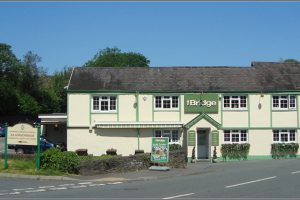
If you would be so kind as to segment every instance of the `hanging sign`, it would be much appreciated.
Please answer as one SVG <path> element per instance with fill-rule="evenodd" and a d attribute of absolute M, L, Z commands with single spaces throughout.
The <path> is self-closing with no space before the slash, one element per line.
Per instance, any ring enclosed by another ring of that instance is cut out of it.
<path fill-rule="evenodd" d="M 218 94 L 209 94 L 205 93 L 207 94 L 188 94 L 184 95 L 184 112 L 187 113 L 218 113 Z"/>

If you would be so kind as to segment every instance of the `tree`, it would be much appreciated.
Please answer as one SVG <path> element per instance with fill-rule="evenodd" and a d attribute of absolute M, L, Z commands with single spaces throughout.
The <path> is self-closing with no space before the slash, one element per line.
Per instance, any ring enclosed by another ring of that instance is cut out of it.
<path fill-rule="evenodd" d="M 104 49 L 99 51 L 94 57 L 94 58 L 85 63 L 84 66 L 89 67 L 149 67 L 150 61 L 143 55 L 139 53 L 130 52 L 126 53 L 122 53 L 120 49 L 116 47 L 112 48 L 108 47 Z"/>
<path fill-rule="evenodd" d="M 295 59 L 287 59 L 282 62 L 286 63 L 298 63 L 299 61 Z"/>

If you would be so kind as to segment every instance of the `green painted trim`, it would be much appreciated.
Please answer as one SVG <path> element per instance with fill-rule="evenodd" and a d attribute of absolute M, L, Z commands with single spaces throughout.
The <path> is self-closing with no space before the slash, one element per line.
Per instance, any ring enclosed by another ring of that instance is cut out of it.
<path fill-rule="evenodd" d="M 269 98 L 270 96 L 270 108 L 269 106 L 270 112 L 270 127 L 274 126 L 273 125 L 273 118 L 272 105 L 273 105 L 272 101 L 272 97 L 270 94 Z"/>
<path fill-rule="evenodd" d="M 223 109 L 223 112 L 248 112 L 249 110 L 248 109 L 242 110 L 236 110 L 232 109 L 228 110 L 227 109 Z"/>
<path fill-rule="evenodd" d="M 179 103 L 178 101 L 179 105 L 179 121 L 183 120 L 182 119 L 182 115 L 181 117 L 182 113 L 182 109 L 181 111 L 182 108 L 181 103 L 182 102 L 184 101 L 181 101 L 182 95 L 179 95 Z"/>
<path fill-rule="evenodd" d="M 136 120 L 138 123 L 139 119 L 139 94 L 137 93 L 135 94 L 136 102 Z"/>
<path fill-rule="evenodd" d="M 292 109 L 294 110 L 289 109 L 283 110 L 273 110 L 271 107 L 273 113 L 274 112 L 297 112 L 297 109 Z"/>
<path fill-rule="evenodd" d="M 296 102 L 297 116 L 297 125 L 299 128 L 299 107 L 298 103 L 300 103 L 298 101 L 299 99 L 297 94 L 296 98 Z"/>
<path fill-rule="evenodd" d="M 189 122 L 184 125 L 184 127 L 188 129 L 195 125 L 197 123 L 204 118 L 206 120 L 211 124 L 218 129 L 221 127 L 221 124 L 220 124 L 208 115 L 205 113 L 201 113 L 203 114 L 200 114 L 193 119 Z"/>
<path fill-rule="evenodd" d="M 120 95 L 118 93 L 117 98 L 117 120 L 119 123 L 119 114 L 120 116 L 119 109 L 119 104 L 120 106 L 119 101 L 120 103 L 120 97 L 119 99 Z"/>
<path fill-rule="evenodd" d="M 251 111 L 250 106 L 250 97 L 251 96 L 247 95 L 247 102 L 248 116 L 248 127 L 249 129 L 251 124 L 250 115 L 250 109 Z"/>
<path fill-rule="evenodd" d="M 219 129 L 224 130 L 234 130 L 239 129 L 258 130 L 266 130 L 270 129 L 268 130 L 279 129 L 299 129 L 299 127 L 249 127 L 251 128 L 247 127 L 222 127 Z"/>
<path fill-rule="evenodd" d="M 69 120 L 70 118 L 69 115 L 70 110 L 69 106 L 70 108 L 69 97 L 69 93 L 67 93 L 67 128 L 69 125 Z"/>
<path fill-rule="evenodd" d="M 8 125 L 6 122 L 4 125 L 4 137 L 5 135 L 4 142 L 4 169 L 8 169 L 8 147 L 7 143 L 8 133 Z"/>
<path fill-rule="evenodd" d="M 90 93 L 89 98 L 89 123 L 91 126 L 91 121 L 92 109 L 91 108 L 92 104 L 91 103 L 92 99 L 92 95 Z"/>
<path fill-rule="evenodd" d="M 102 114 L 100 115 L 104 114 L 108 114 L 115 115 L 119 113 L 115 112 L 91 112 L 91 114 L 95 115 Z"/>
<path fill-rule="evenodd" d="M 223 127 L 223 94 L 221 94 L 221 107 L 220 105 L 221 109 L 221 124 Z"/>
<path fill-rule="evenodd" d="M 154 122 L 154 99 L 155 99 L 153 94 L 152 97 L 152 122 Z"/>
<path fill-rule="evenodd" d="M 152 112 L 180 112 L 180 110 L 155 110 Z"/>
<path fill-rule="evenodd" d="M 262 94 L 260 93 L 267 94 L 300 94 L 300 90 L 265 90 L 267 91 L 256 90 L 250 91 L 248 90 L 226 91 L 225 90 L 221 91 L 210 90 L 208 91 L 200 91 L 200 93 L 216 93 L 221 94 L 219 93 L 234 94 L 241 93 L 258 94 Z M 67 93 L 110 93 L 108 94 L 116 93 L 125 93 L 123 94 L 133 93 L 137 92 L 136 90 L 132 91 L 134 90 L 67 90 Z M 179 91 L 167 90 L 139 90 L 138 92 L 147 94 L 149 93 L 153 94 L 154 93 L 161 94 L 165 93 L 176 94 L 182 93 L 183 94 L 187 94 L 189 93 L 193 94 L 195 93 L 199 93 L 199 90 L 192 91 L 194 90 L 189 91 L 185 90 L 186 91 L 177 90 Z"/>

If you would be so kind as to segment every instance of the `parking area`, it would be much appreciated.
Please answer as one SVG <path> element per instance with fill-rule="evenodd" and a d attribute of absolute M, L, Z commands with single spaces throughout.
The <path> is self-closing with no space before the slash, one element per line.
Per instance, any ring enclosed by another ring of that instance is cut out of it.
<path fill-rule="evenodd" d="M 3 154 L 4 152 L 4 146 L 5 140 L 4 142 L 5 138 L 4 137 L 0 137 L 0 154 Z M 11 149 L 8 149 L 8 154 L 15 154 L 15 151 Z"/>

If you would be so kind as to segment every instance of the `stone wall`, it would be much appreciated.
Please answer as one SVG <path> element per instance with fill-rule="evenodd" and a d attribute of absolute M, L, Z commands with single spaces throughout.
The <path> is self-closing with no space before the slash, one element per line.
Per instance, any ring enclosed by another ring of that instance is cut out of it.
<path fill-rule="evenodd" d="M 84 175 L 103 174 L 121 172 L 135 171 L 139 170 L 148 169 L 152 165 L 150 161 L 150 154 L 146 153 L 147 154 L 139 154 L 131 156 L 116 156 L 111 158 L 98 160 L 93 160 L 81 161 L 80 170 L 79 174 Z M 170 161 L 166 165 L 172 168 L 186 168 L 186 151 L 171 151 L 170 154 Z"/>

